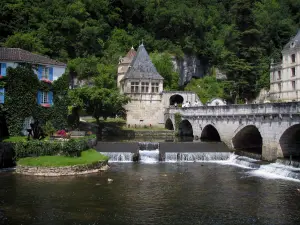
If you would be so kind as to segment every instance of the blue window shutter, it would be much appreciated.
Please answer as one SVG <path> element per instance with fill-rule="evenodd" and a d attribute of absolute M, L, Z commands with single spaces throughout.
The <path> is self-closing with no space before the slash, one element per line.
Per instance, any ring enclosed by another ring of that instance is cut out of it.
<path fill-rule="evenodd" d="M 37 96 L 37 103 L 40 104 L 41 104 L 42 100 L 41 97 L 42 99 L 42 95 L 41 91 L 38 91 Z"/>
<path fill-rule="evenodd" d="M 43 67 L 39 65 L 38 68 L 38 79 L 41 80 L 42 78 Z"/>
<path fill-rule="evenodd" d="M 4 88 L 0 88 L 0 103 L 3 104 L 5 99 L 5 89 Z"/>
<path fill-rule="evenodd" d="M 6 76 L 6 63 L 1 63 L 1 74 L 2 76 Z"/>
<path fill-rule="evenodd" d="M 52 81 L 53 81 L 53 67 L 50 67 L 49 70 L 49 80 Z"/>
<path fill-rule="evenodd" d="M 48 98 L 49 104 L 53 105 L 53 93 L 54 92 L 50 91 L 48 93 Z"/>

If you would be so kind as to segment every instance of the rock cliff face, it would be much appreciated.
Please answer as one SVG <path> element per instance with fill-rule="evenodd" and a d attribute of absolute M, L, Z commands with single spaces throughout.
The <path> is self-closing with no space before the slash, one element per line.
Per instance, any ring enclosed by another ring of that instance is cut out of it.
<path fill-rule="evenodd" d="M 183 58 L 179 59 L 175 57 L 174 56 L 172 60 L 174 67 L 175 71 L 179 72 L 180 78 L 179 77 L 179 82 L 180 86 L 182 86 L 188 83 L 193 77 L 198 78 L 200 78 L 204 76 L 206 72 L 208 67 L 207 63 L 204 62 L 200 60 L 197 56 L 193 55 L 189 55 L 185 54 Z"/>
<path fill-rule="evenodd" d="M 13 149 L 12 144 L 8 143 L 0 143 L 0 168 L 6 168 L 15 166 L 14 158 L 15 154 Z"/>

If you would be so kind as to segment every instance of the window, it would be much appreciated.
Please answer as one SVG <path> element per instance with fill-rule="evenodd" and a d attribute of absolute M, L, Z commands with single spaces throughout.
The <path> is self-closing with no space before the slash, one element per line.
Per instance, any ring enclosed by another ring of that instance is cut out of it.
<path fill-rule="evenodd" d="M 275 72 L 273 72 L 272 75 L 273 81 L 275 81 Z"/>
<path fill-rule="evenodd" d="M 281 83 L 278 83 L 278 91 L 281 92 Z"/>
<path fill-rule="evenodd" d="M 281 80 L 281 71 L 278 71 L 278 80 Z"/>
<path fill-rule="evenodd" d="M 295 82 L 296 81 L 292 81 L 292 90 L 295 90 L 296 89 Z"/>
<path fill-rule="evenodd" d="M 139 82 L 131 82 L 131 92 L 134 93 L 138 93 L 139 91 Z"/>
<path fill-rule="evenodd" d="M 295 54 L 292 54 L 291 59 L 292 63 L 295 63 L 296 59 L 296 58 Z"/>
<path fill-rule="evenodd" d="M 141 92 L 144 93 L 148 93 L 149 91 L 149 83 L 147 82 L 142 82 L 141 85 Z"/>
<path fill-rule="evenodd" d="M 295 68 L 291 68 L 291 71 L 292 75 L 290 76 L 295 77 L 296 73 L 295 72 Z"/>
<path fill-rule="evenodd" d="M 41 103 L 44 104 L 49 103 L 48 94 L 48 92 L 41 92 Z"/>
<path fill-rule="evenodd" d="M 159 83 L 151 83 L 152 89 L 152 93 L 157 93 L 159 90 Z"/>
<path fill-rule="evenodd" d="M 49 68 L 48 67 L 44 67 L 42 73 L 42 78 L 47 79 L 49 79 Z"/>

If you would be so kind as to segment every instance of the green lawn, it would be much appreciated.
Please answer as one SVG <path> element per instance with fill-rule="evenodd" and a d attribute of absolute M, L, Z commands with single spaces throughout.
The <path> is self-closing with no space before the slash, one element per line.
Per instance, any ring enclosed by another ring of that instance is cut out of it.
<path fill-rule="evenodd" d="M 108 157 L 101 154 L 95 150 L 94 149 L 90 149 L 81 153 L 81 157 L 77 157 L 55 156 L 51 156 L 29 157 L 20 159 L 17 163 L 17 165 L 26 166 L 31 166 L 52 167 L 59 167 L 77 165 L 87 164 L 91 164 L 100 161 L 108 160 Z"/>

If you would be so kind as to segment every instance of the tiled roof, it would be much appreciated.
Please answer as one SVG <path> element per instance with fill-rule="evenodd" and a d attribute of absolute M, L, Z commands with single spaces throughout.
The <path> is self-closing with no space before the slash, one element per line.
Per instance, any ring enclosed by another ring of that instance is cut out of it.
<path fill-rule="evenodd" d="M 140 45 L 136 54 L 128 70 L 123 79 L 129 78 L 140 79 L 150 79 L 163 80 L 163 77 L 158 73 L 149 56 L 143 44 L 141 45 Z"/>
<path fill-rule="evenodd" d="M 20 62 L 36 64 L 52 65 L 65 66 L 66 66 L 66 64 L 49 58 L 49 57 L 44 56 L 32 53 L 28 51 L 18 48 L 10 48 L 0 47 L 0 61 L 16 62 Z"/>
<path fill-rule="evenodd" d="M 298 30 L 298 33 L 284 46 L 283 51 L 291 49 L 300 48 L 300 30 Z"/>

